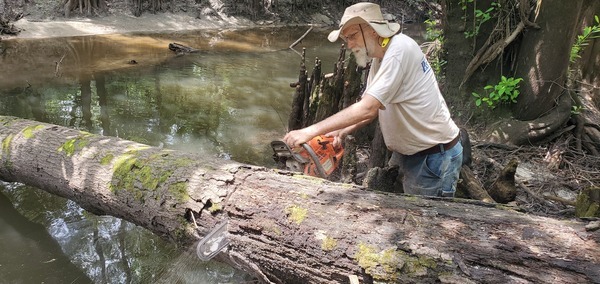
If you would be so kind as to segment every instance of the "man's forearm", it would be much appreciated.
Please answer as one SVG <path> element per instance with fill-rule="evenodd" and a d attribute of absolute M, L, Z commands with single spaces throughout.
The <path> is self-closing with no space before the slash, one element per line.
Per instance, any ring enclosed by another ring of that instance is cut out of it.
<path fill-rule="evenodd" d="M 356 103 L 324 120 L 307 127 L 315 136 L 324 134 L 338 130 L 352 130 L 346 133 L 349 133 L 367 124 L 377 117 L 380 104 L 374 98 L 369 96 L 366 102 L 361 101 Z"/>
<path fill-rule="evenodd" d="M 355 125 L 362 126 L 365 122 L 372 121 L 378 114 L 381 104 L 378 100 L 371 96 L 365 95 L 362 100 L 333 115 L 330 117 L 308 127 L 288 132 L 284 137 L 283 141 L 290 146 L 295 147 L 300 145 L 319 135 L 323 135 L 335 131 L 340 131 L 344 129 Z"/>
<path fill-rule="evenodd" d="M 342 132 L 344 136 L 350 134 L 359 129 L 370 123 L 374 119 L 366 119 L 356 124 L 349 126 L 345 128 L 340 132 Z"/>

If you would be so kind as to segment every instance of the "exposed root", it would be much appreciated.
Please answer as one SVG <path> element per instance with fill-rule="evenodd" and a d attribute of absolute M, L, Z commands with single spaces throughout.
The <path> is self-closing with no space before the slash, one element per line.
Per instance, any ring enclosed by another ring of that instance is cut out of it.
<path fill-rule="evenodd" d="M 474 57 L 469 64 L 465 72 L 465 75 L 460 85 L 461 88 L 465 83 L 478 68 L 492 61 L 502 54 L 505 48 L 516 39 L 516 38 L 523 30 L 525 26 L 523 22 L 520 22 L 510 35 L 503 39 L 497 41 L 493 41 L 493 32 L 490 36 L 487 41 Z"/>
<path fill-rule="evenodd" d="M 486 189 L 490 187 L 503 167 L 513 158 L 519 158 L 521 162 L 515 176 L 515 183 L 518 189 L 515 205 L 527 212 L 544 215 L 563 216 L 572 217 L 575 211 L 574 206 L 576 197 L 579 193 L 587 188 L 596 187 L 600 184 L 600 170 L 597 166 L 600 162 L 600 157 L 576 149 L 576 139 L 570 133 L 566 133 L 551 144 L 545 147 L 537 146 L 526 146 L 514 147 L 503 145 L 483 143 L 474 145 L 474 173 Z"/>

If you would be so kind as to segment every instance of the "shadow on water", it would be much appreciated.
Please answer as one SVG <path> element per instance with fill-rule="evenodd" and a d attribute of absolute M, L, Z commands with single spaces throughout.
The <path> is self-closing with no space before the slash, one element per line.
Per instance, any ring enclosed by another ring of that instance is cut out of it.
<path fill-rule="evenodd" d="M 0 283 L 92 283 L 92 281 L 81 269 L 74 265 L 62 251 L 60 244 L 47 232 L 45 227 L 28 219 L 19 213 L 13 206 L 10 200 L 0 191 Z"/>

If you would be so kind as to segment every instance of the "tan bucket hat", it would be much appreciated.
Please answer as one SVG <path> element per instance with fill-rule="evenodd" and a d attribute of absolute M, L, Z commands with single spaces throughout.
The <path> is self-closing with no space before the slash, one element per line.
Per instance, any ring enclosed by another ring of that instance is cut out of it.
<path fill-rule="evenodd" d="M 328 37 L 328 41 L 334 42 L 338 39 L 342 30 L 346 27 L 354 24 L 367 23 L 374 29 L 379 36 L 386 38 L 390 37 L 397 33 L 400 29 L 400 25 L 397 23 L 391 23 L 384 19 L 380 9 L 380 6 L 376 4 L 367 2 L 361 2 L 346 8 L 339 25 L 339 29 L 331 32 Z"/>

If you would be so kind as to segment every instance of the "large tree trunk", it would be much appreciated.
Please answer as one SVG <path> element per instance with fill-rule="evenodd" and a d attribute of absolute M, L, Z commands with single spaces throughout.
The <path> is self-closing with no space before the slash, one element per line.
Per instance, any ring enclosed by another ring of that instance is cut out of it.
<path fill-rule="evenodd" d="M 539 13 L 533 14 L 533 20 L 542 28 L 538 29 L 527 29 L 523 35 L 523 40 L 520 46 L 516 70 L 516 77 L 525 78 L 520 88 L 521 92 L 514 113 L 519 120 L 533 120 L 545 114 L 556 105 L 557 98 L 563 93 L 566 87 L 570 50 L 578 31 L 577 27 L 583 1 L 579 0 L 571 1 L 567 6 L 563 0 L 547 0 L 539 3 Z"/>
<path fill-rule="evenodd" d="M 452 199 L 425 198 L 379 193 L 296 174 L 207 158 L 191 154 L 152 147 L 116 138 L 99 136 L 58 126 L 10 117 L 0 117 L 0 137 L 2 144 L 0 163 L 0 179 L 22 182 L 70 199 L 93 213 L 113 215 L 147 228 L 165 238 L 189 245 L 194 243 L 218 224 L 227 219 L 228 246 L 216 259 L 252 273 L 266 283 L 349 283 L 349 275 L 357 275 L 361 283 L 371 283 L 375 280 L 402 283 L 450 282 L 455 283 L 600 283 L 600 231 L 586 232 L 582 222 L 564 221 L 524 214 L 479 203 L 460 202 Z"/>

